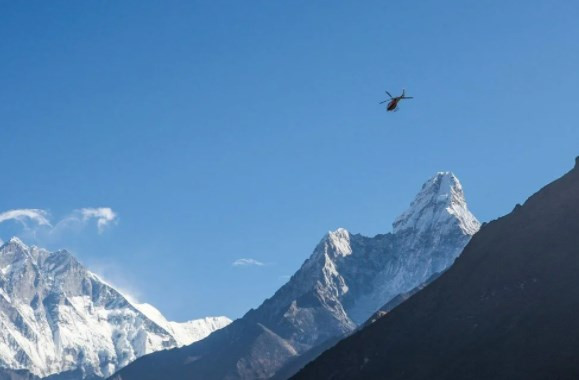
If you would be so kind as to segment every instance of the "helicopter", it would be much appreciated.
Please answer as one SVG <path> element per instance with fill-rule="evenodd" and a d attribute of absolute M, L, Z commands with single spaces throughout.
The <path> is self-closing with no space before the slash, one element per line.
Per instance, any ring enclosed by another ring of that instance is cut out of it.
<path fill-rule="evenodd" d="M 386 93 L 390 98 L 379 103 L 379 104 L 383 104 L 384 103 L 389 102 L 386 107 L 387 112 L 388 111 L 396 111 L 399 101 L 403 99 L 413 99 L 413 97 L 409 97 L 405 96 L 405 90 L 403 89 L 402 93 L 400 96 L 394 97 L 387 91 L 385 91 Z"/>

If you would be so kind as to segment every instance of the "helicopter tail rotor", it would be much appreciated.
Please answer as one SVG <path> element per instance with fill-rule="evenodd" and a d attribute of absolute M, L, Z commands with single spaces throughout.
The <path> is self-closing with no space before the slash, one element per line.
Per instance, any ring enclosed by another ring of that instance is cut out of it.
<path fill-rule="evenodd" d="M 405 96 L 405 89 L 403 89 L 402 94 L 400 97 L 402 99 L 413 99 L 413 97 L 409 97 Z"/>

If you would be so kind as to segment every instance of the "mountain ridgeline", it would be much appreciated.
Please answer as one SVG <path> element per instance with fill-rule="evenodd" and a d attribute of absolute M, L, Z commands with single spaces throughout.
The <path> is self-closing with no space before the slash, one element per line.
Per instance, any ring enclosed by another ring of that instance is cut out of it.
<path fill-rule="evenodd" d="M 313 253 L 287 283 L 255 310 L 251 310 L 242 318 L 202 340 L 186 347 L 158 352 L 139 359 L 113 376 L 114 380 L 181 379 L 252 379 L 283 378 L 291 375 L 330 344 L 351 333 L 370 318 L 374 313 L 396 297 L 406 294 L 451 266 L 470 239 L 479 230 L 479 223 L 468 210 L 461 185 L 453 173 L 441 172 L 426 182 L 408 210 L 395 220 L 392 233 L 368 237 L 351 233 L 342 228 L 327 234 L 316 247 Z"/>
<path fill-rule="evenodd" d="M 140 356 L 156 351 L 189 344 L 228 324 L 230 320 L 223 317 L 207 318 L 183 323 L 169 322 L 153 306 L 131 302 L 126 296 L 85 268 L 66 250 L 52 252 L 36 247 L 29 247 L 16 237 L 0 247 L 0 368 L 0 378 L 13 380 L 45 378 L 55 380 L 103 379 Z"/>
<path fill-rule="evenodd" d="M 579 379 L 579 161 L 578 157 L 574 169 L 531 196 L 522 206 L 517 205 L 511 213 L 487 224 L 474 236 L 454 265 L 430 285 L 372 324 L 342 341 L 306 366 L 294 379 L 388 379 L 392 380 L 461 379 Z"/>

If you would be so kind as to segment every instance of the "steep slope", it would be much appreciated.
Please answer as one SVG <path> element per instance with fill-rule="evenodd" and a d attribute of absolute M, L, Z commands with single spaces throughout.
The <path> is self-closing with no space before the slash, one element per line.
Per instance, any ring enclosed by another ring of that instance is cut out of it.
<path fill-rule="evenodd" d="M 136 361 L 112 378 L 125 380 L 169 378 L 174 379 L 246 379 L 269 378 L 285 365 L 311 349 L 349 333 L 395 296 L 409 291 L 452 264 L 479 225 L 467 208 L 461 185 L 453 174 L 446 172 L 438 174 L 426 182 L 410 207 L 394 224 L 394 233 L 379 235 L 372 238 L 350 233 L 342 228 L 327 234 L 318 245 L 311 256 L 283 287 L 257 309 L 249 311 L 241 320 L 197 343 L 181 349 L 151 355 Z M 269 345 L 259 344 L 266 339 Z"/>
<path fill-rule="evenodd" d="M 482 227 L 467 246 L 457 262 L 438 279 L 385 316 L 323 354 L 294 378 L 301 379 L 579 379 L 579 224 L 579 157 L 574 169 L 533 195 L 521 206 L 517 205 L 511 213 Z"/>
<path fill-rule="evenodd" d="M 103 378 L 142 355 L 159 350 L 189 344 L 228 324 L 229 320 L 223 317 L 178 324 L 168 321 L 155 309 L 149 305 L 137 305 L 130 302 L 118 291 L 87 270 L 71 255 L 65 251 L 50 252 L 36 247 L 28 247 L 16 237 L 0 247 L 0 367 L 16 370 L 27 370 L 40 377 L 58 374 L 55 379 Z"/>

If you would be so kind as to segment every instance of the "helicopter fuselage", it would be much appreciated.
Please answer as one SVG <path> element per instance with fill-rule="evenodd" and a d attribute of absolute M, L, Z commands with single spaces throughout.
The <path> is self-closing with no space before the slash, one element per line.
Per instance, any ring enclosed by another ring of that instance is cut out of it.
<path fill-rule="evenodd" d="M 397 106 L 399 101 L 400 101 L 400 98 L 394 98 L 388 103 L 387 107 L 387 111 L 391 111 L 395 110 Z"/>

